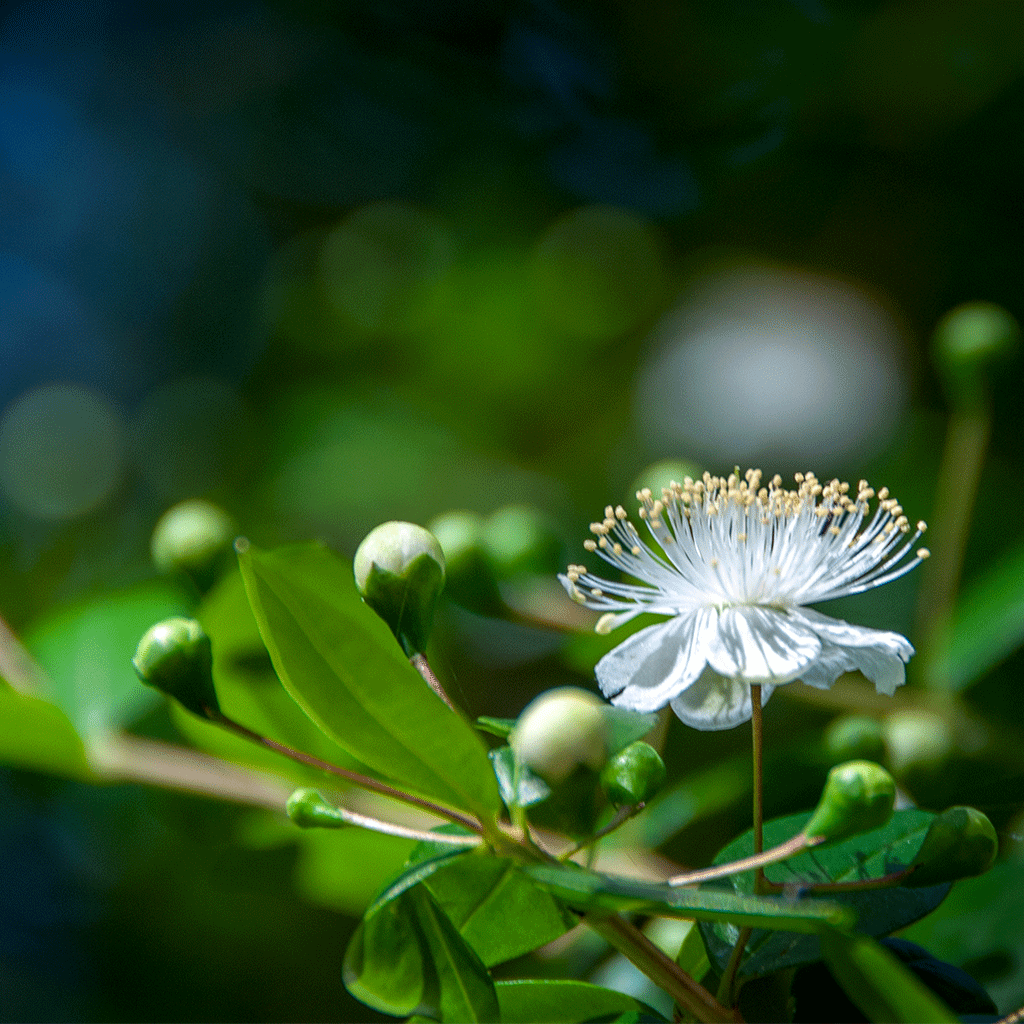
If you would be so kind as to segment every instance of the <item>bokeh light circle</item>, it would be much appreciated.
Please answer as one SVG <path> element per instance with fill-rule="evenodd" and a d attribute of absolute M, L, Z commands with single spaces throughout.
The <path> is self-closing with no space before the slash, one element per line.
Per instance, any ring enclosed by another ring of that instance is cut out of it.
<path fill-rule="evenodd" d="M 718 463 L 798 464 L 801 468 L 869 457 L 891 434 L 906 403 L 904 376 L 898 355 L 900 340 L 894 321 L 882 307 L 854 285 L 806 272 L 760 267 L 737 267 L 694 285 L 656 330 L 652 354 L 640 374 L 636 395 L 636 417 L 655 454 L 677 452 Z"/>
<path fill-rule="evenodd" d="M 23 394 L 8 406 L 0 420 L 0 489 L 15 508 L 33 517 L 50 520 L 72 519 L 94 509 L 110 497 L 122 478 L 127 440 L 122 416 L 106 399 L 92 390 L 76 384 L 56 383 L 43 385 Z"/>

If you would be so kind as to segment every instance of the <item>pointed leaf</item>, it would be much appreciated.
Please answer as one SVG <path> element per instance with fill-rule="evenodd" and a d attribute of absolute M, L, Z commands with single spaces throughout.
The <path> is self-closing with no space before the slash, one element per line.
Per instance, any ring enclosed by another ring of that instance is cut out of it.
<path fill-rule="evenodd" d="M 872 939 L 861 935 L 853 936 L 833 933 L 822 936 L 822 951 L 831 972 L 850 998 L 871 1020 L 880 1024 L 958 1024 L 959 1018 L 907 967 L 893 954 Z"/>
<path fill-rule="evenodd" d="M 502 1020 L 519 1024 L 582 1024 L 589 1021 L 613 1019 L 626 1014 L 639 1014 L 644 1020 L 657 1021 L 663 1019 L 652 1009 L 629 995 L 582 981 L 557 979 L 500 981 L 495 984 Z"/>
<path fill-rule="evenodd" d="M 551 789 L 545 781 L 524 765 L 517 764 L 514 753 L 508 745 L 489 750 L 488 756 L 491 760 L 502 798 L 507 807 L 519 806 L 528 807 L 544 801 L 551 795 Z"/>
<path fill-rule="evenodd" d="M 823 882 L 850 882 L 880 877 L 912 863 L 935 814 L 913 808 L 897 811 L 885 826 L 820 849 L 808 851 L 764 870 L 769 881 L 798 887 Z M 903 927 L 935 909 L 951 888 L 945 884 L 916 889 L 894 887 L 855 892 L 845 892 L 800 896 L 800 904 L 812 905 L 823 900 L 851 908 L 856 914 L 856 931 L 878 937 Z M 740 970 L 741 975 L 763 975 L 788 966 L 814 962 L 822 956 L 817 936 L 802 936 L 755 931 L 747 945 L 747 953 Z M 709 956 L 719 969 L 724 969 L 739 931 L 732 924 L 701 925 Z M 764 843 L 766 850 L 796 835 L 811 817 L 806 812 L 764 823 Z M 754 850 L 751 830 L 722 849 L 713 861 L 717 865 L 750 855 Z M 747 872 L 731 876 L 726 882 L 736 894 L 753 894 L 754 872 Z"/>
<path fill-rule="evenodd" d="M 95 781 L 96 777 L 89 765 L 82 741 L 61 709 L 45 700 L 18 692 L 0 681 L 0 763 L 82 780 Z"/>
<path fill-rule="evenodd" d="M 500 796 L 483 744 L 470 726 L 440 701 L 405 659 L 387 628 L 358 597 L 349 568 L 323 546 L 305 545 L 267 553 L 249 547 L 238 554 L 246 589 L 263 638 L 282 683 L 307 714 L 329 736 L 369 767 L 411 790 L 490 820 L 500 811 Z"/>
<path fill-rule="evenodd" d="M 431 957 L 439 985 L 439 1000 L 442 1022 L 493 1022 L 499 1020 L 499 1010 L 493 982 L 481 960 L 463 939 L 455 927 L 423 886 L 411 889 L 405 898 L 414 903 L 419 925 Z"/>
<path fill-rule="evenodd" d="M 380 1012 L 397 1016 L 405 1016 L 420 1008 L 424 1001 L 427 985 L 424 943 L 418 927 L 414 908 L 403 900 L 397 899 L 381 906 L 359 924 L 348 945 L 343 962 L 344 983 L 354 997 Z"/>
<path fill-rule="evenodd" d="M 726 921 L 736 925 L 814 933 L 830 927 L 848 928 L 853 924 L 854 916 L 848 909 L 825 900 L 803 900 L 796 902 L 782 897 L 742 896 L 726 890 L 709 888 L 694 890 L 595 873 L 571 866 L 554 866 L 545 865 L 525 868 L 526 873 L 538 884 L 572 907 L 584 910 L 622 911 L 667 917 L 693 918 L 706 921 Z"/>

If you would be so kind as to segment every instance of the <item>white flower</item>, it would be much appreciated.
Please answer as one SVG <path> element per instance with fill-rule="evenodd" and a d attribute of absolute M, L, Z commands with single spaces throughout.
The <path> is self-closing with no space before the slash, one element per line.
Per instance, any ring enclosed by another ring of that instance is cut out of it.
<path fill-rule="evenodd" d="M 882 488 L 873 516 L 868 505 L 876 493 L 862 480 L 853 499 L 848 484 L 835 480 L 823 485 L 811 474 L 796 474 L 796 490 L 784 490 L 780 476 L 762 488 L 760 470 L 748 470 L 742 481 L 737 474 L 669 485 L 656 500 L 648 488 L 638 492 L 641 514 L 661 551 L 642 540 L 623 508 L 606 507 L 604 520 L 590 526 L 597 539 L 584 542 L 587 548 L 640 583 L 602 580 L 576 564 L 559 577 L 573 600 L 604 613 L 595 628 L 602 634 L 646 611 L 672 618 L 634 633 L 597 663 L 595 672 L 602 691 L 614 704 L 646 713 L 670 704 L 680 720 L 700 730 L 729 729 L 751 718 L 751 685 L 760 685 L 763 704 L 776 686 L 798 679 L 816 688 L 827 688 L 844 672 L 858 670 L 875 684 L 877 691 L 891 696 L 905 680 L 904 665 L 915 650 L 900 634 L 853 625 L 818 613 L 804 605 L 862 592 L 901 576 L 929 554 L 923 547 L 907 560 L 925 527 L 922 521 L 913 536 L 901 506 Z"/>

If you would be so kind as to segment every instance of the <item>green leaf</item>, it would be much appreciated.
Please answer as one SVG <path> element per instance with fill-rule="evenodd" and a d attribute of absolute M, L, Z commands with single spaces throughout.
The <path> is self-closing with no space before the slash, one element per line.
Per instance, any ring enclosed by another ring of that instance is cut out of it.
<path fill-rule="evenodd" d="M 546 781 L 530 770 L 527 766 L 517 763 L 514 753 L 508 745 L 489 750 L 489 755 L 503 800 L 509 808 L 514 806 L 529 807 L 548 799 L 552 792 Z"/>
<path fill-rule="evenodd" d="M 944 648 L 938 652 L 937 677 L 946 680 L 955 692 L 962 691 L 982 677 L 1024 643 L 1024 543 L 1003 556 L 997 564 L 965 591 L 958 602 L 952 626 Z"/>
<path fill-rule="evenodd" d="M 188 612 L 181 593 L 162 582 L 149 582 L 60 610 L 34 625 L 25 636 L 25 645 L 52 682 L 52 697 L 81 735 L 117 729 L 134 721 L 162 699 L 154 690 L 140 684 L 131 664 L 140 637 L 156 622 Z"/>
<path fill-rule="evenodd" d="M 861 935 L 854 936 L 833 933 L 822 936 L 822 951 L 831 972 L 850 998 L 870 1020 L 881 1024 L 958 1024 L 959 1018 L 895 956 L 872 939 Z"/>
<path fill-rule="evenodd" d="M 440 1020 L 448 1022 L 493 1022 L 499 1020 L 499 1010 L 494 984 L 481 960 L 460 935 L 455 927 L 423 886 L 416 886 L 404 898 L 414 904 L 419 925 L 431 957 L 439 986 Z"/>
<path fill-rule="evenodd" d="M 431 1001 L 428 994 L 429 981 L 423 939 L 417 924 L 415 909 L 406 899 L 396 899 L 378 907 L 359 924 L 348 945 L 343 962 L 343 981 L 353 996 L 378 1011 L 396 1016 L 407 1016 Z"/>
<path fill-rule="evenodd" d="M 662 1019 L 649 1007 L 629 995 L 596 985 L 576 980 L 551 979 L 547 980 L 517 980 L 496 982 L 496 988 L 501 1020 L 521 1024 L 580 1024 L 590 1021 L 612 1019 L 624 1014 L 636 1013 L 653 1022 Z"/>
<path fill-rule="evenodd" d="M 441 866 L 422 882 L 463 937 L 488 967 L 515 958 L 551 941 L 578 924 L 578 918 L 561 908 L 550 894 L 539 889 L 512 861 L 478 854 L 459 858 Z"/>
<path fill-rule="evenodd" d="M 82 741 L 61 709 L 46 700 L 20 693 L 5 685 L 0 685 L 0 762 L 36 771 L 42 771 L 69 778 L 87 781 L 97 781 L 88 763 Z"/>
<path fill-rule="evenodd" d="M 804 900 L 796 902 L 781 897 L 743 896 L 725 890 L 709 888 L 695 890 L 600 874 L 571 866 L 542 865 L 525 868 L 525 872 L 539 885 L 570 906 L 583 910 L 605 912 L 621 911 L 667 917 L 693 918 L 706 921 L 727 921 L 736 925 L 814 933 L 830 927 L 846 928 L 852 926 L 855 916 L 846 908 L 825 900 Z"/>
<path fill-rule="evenodd" d="M 278 679 L 251 609 L 240 571 L 235 565 L 208 594 L 196 614 L 213 643 L 214 676 L 218 699 L 224 713 L 259 733 L 330 762 L 356 770 L 365 770 L 357 760 L 325 734 L 301 709 Z M 251 766 L 263 768 L 305 784 L 322 785 L 323 773 L 296 763 L 172 706 L 176 727 L 196 745 L 220 757 Z"/>
<path fill-rule="evenodd" d="M 821 882 L 848 882 L 880 877 L 911 864 L 919 849 L 935 814 L 915 809 L 898 810 L 885 826 L 820 849 L 808 851 L 764 870 L 769 881 L 798 887 Z M 948 883 L 915 889 L 896 887 L 856 892 L 842 892 L 802 897 L 797 905 L 812 905 L 822 901 L 851 908 L 855 912 L 857 932 L 881 937 L 907 925 L 935 909 L 949 891 Z M 813 962 L 821 958 L 819 938 L 755 931 L 748 942 L 746 956 L 740 970 L 741 976 L 769 974 L 784 967 Z M 704 925 L 702 931 L 710 958 L 721 971 L 727 963 L 739 930 L 734 925 Z M 811 817 L 808 812 L 768 821 L 764 826 L 764 846 L 768 850 L 797 834 Z M 752 831 L 747 832 L 721 850 L 712 863 L 718 865 L 750 855 L 753 851 Z M 746 872 L 730 877 L 726 882 L 734 893 L 745 895 L 754 893 L 754 872 Z"/>
<path fill-rule="evenodd" d="M 471 727 L 442 703 L 405 659 L 386 626 L 358 597 L 349 567 L 321 545 L 304 545 L 270 552 L 247 548 L 239 556 L 243 578 L 262 636 L 282 683 L 311 719 L 333 739 L 369 767 L 412 791 L 480 816 L 485 821 L 495 818 L 501 807 L 497 785 L 482 743 Z"/>
<path fill-rule="evenodd" d="M 476 721 L 477 728 L 485 732 L 503 739 L 508 737 L 514 728 L 516 723 L 516 719 L 500 718 L 495 718 L 487 716 L 479 716 Z"/>

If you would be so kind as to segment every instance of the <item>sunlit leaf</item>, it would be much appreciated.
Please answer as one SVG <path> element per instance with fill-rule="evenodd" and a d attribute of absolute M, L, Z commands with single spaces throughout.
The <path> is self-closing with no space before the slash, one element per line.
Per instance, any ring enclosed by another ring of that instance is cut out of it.
<path fill-rule="evenodd" d="M 854 936 L 833 933 L 822 936 L 822 951 L 830 970 L 850 998 L 871 1020 L 880 1024 L 958 1024 L 959 1018 L 894 955 L 872 939 L 862 935 Z"/>
<path fill-rule="evenodd" d="M 493 982 L 483 963 L 424 887 L 418 886 L 407 893 L 404 899 L 414 904 L 419 926 L 432 960 L 439 986 L 439 1001 L 442 1020 L 450 1022 L 492 1022 L 498 1020 L 499 1010 Z"/>
<path fill-rule="evenodd" d="M 0 762 L 7 764 L 81 780 L 94 780 L 95 776 L 88 765 L 82 741 L 61 709 L 44 700 L 18 692 L 0 682 Z"/>
<path fill-rule="evenodd" d="M 349 567 L 321 545 L 305 545 L 267 553 L 249 547 L 239 557 L 246 588 L 262 635 L 281 681 L 300 706 L 327 734 L 366 765 L 415 792 L 490 819 L 500 810 L 500 796 L 483 744 L 470 726 L 441 702 L 404 658 L 386 626 L 359 600 Z"/>
<path fill-rule="evenodd" d="M 578 919 L 561 908 L 552 896 L 540 889 L 510 860 L 471 854 L 440 866 L 423 883 L 464 938 L 488 967 L 522 955 L 551 941 L 578 924 Z"/>
<path fill-rule="evenodd" d="M 817 850 L 808 851 L 764 870 L 770 882 L 793 885 L 795 890 L 820 882 L 848 882 L 880 877 L 911 864 L 935 814 L 911 808 L 896 812 L 886 826 Z M 933 910 L 949 892 L 949 884 L 914 889 L 898 887 L 800 897 L 799 905 L 813 905 L 823 900 L 851 908 L 855 912 L 857 932 L 873 936 L 886 935 L 913 922 Z M 743 975 L 763 975 L 788 966 L 814 962 L 822 956 L 818 937 L 756 930 L 747 944 L 747 953 L 740 970 Z M 728 961 L 739 930 L 736 925 L 715 923 L 701 925 L 709 956 L 721 971 Z M 766 850 L 796 835 L 811 816 L 803 813 L 769 821 L 764 826 L 764 843 Z M 748 831 L 721 850 L 713 863 L 726 863 L 753 853 L 753 832 Z M 752 895 L 754 888 L 754 872 L 743 872 L 724 881 L 735 894 Z"/>

